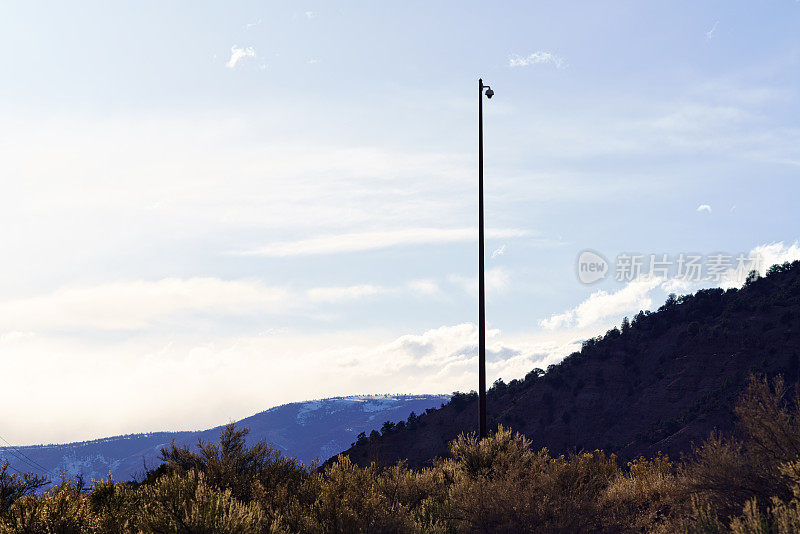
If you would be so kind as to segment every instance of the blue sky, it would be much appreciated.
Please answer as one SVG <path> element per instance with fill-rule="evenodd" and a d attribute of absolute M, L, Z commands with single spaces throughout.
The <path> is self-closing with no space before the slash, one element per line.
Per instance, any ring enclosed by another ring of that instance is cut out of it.
<path fill-rule="evenodd" d="M 139 430 L 204 428 L 285 402 L 342 394 L 469 390 L 476 381 L 476 82 L 481 75 L 497 94 L 485 107 L 488 300 L 490 379 L 519 377 L 535 366 L 544 367 L 639 309 L 656 308 L 669 293 L 736 281 L 614 280 L 614 261 L 619 254 L 760 254 L 766 263 L 799 258 L 796 201 L 800 196 L 800 33 L 800 2 L 774 2 L 553 2 L 485 3 L 463 2 L 157 2 L 5 3 L 0 6 L 0 224 L 0 367 L 13 379 L 0 394 L 5 404 L 36 387 L 39 392 L 16 411 L 0 414 L 2 434 L 16 443 L 73 440 Z M 576 257 L 587 248 L 601 253 L 612 264 L 605 280 L 586 286 L 576 278 Z"/>

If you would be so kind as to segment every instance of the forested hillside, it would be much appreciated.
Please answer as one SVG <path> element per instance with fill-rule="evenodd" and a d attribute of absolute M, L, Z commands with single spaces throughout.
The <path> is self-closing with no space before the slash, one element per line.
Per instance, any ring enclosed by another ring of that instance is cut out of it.
<path fill-rule="evenodd" d="M 672 297 L 654 313 L 643 311 L 605 334 L 585 342 L 582 349 L 545 370 L 535 368 L 522 380 L 496 383 L 488 393 L 488 413 L 491 428 L 501 425 L 523 433 L 536 448 L 547 447 L 551 453 L 601 449 L 627 460 L 642 455 L 651 456 L 660 451 L 675 456 L 689 451 L 692 442 L 701 442 L 715 428 L 725 432 L 733 431 L 733 405 L 751 373 L 782 374 L 790 386 L 797 383 L 800 366 L 800 262 L 773 266 L 764 278 L 752 273 L 742 289 L 707 289 L 688 296 Z M 442 409 L 436 409 L 364 438 L 345 454 L 363 466 L 373 461 L 386 466 L 405 459 L 413 466 L 429 465 L 431 459 L 447 454 L 447 443 L 460 433 L 477 430 L 477 395 L 458 393 Z"/>

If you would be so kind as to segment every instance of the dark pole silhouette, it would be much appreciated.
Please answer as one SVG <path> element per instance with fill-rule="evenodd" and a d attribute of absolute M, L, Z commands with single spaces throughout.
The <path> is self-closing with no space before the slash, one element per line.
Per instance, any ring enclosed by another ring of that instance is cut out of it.
<path fill-rule="evenodd" d="M 486 393 L 485 324 L 484 240 L 484 210 L 483 187 L 483 138 L 482 101 L 485 89 L 486 98 L 491 98 L 494 93 L 490 86 L 483 84 L 482 79 L 479 79 L 479 187 L 479 433 L 481 440 L 487 436 Z"/>

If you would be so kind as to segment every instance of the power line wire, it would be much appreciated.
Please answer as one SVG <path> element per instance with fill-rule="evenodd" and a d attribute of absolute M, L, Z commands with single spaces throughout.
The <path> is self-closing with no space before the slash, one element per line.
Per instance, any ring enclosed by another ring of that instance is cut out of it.
<path fill-rule="evenodd" d="M 39 468 L 44 470 L 49 471 L 36 461 L 29 457 L 25 454 L 17 447 L 13 445 L 6 439 L 0 434 L 0 439 L 8 445 L 11 449 L 16 451 L 20 455 L 28 460 Z"/>
<path fill-rule="evenodd" d="M 8 464 L 7 462 L 6 467 L 14 471 L 20 475 L 24 475 L 25 474 L 14 467 L 9 463 Z"/>
<path fill-rule="evenodd" d="M 3 452 L 7 451 L 10 455 L 4 455 L 4 459 L 7 461 L 10 459 L 16 460 L 36 472 L 42 471 L 46 474 L 48 473 L 48 469 L 44 469 L 40 466 L 34 464 L 23 456 L 22 456 L 20 452 L 15 449 L 11 447 L 4 447 Z"/>
<path fill-rule="evenodd" d="M 0 434 L 0 440 L 4 441 L 9 447 L 5 449 L 15 452 L 18 458 L 26 460 L 26 462 L 29 466 L 33 466 L 46 472 L 49 472 L 50 470 L 46 468 L 39 463 L 28 456 L 16 447 L 10 443 Z"/>
<path fill-rule="evenodd" d="M 41 470 L 45 474 L 49 475 L 56 473 L 52 470 L 46 468 L 34 460 L 29 457 L 13 445 L 0 434 L 0 440 L 6 443 L 12 452 L 16 453 L 15 456 L 20 460 L 30 467 L 32 467 L 36 470 Z"/>
<path fill-rule="evenodd" d="M 14 468 L 9 460 L 13 460 L 17 463 L 26 466 L 29 471 L 31 470 L 35 473 L 41 472 L 41 468 L 30 463 L 22 457 L 12 449 L 8 448 L 4 448 L 3 452 L 7 451 L 11 454 L 4 454 L 3 459 L 8 463 L 10 467 L 19 473 L 22 474 L 18 469 Z"/>

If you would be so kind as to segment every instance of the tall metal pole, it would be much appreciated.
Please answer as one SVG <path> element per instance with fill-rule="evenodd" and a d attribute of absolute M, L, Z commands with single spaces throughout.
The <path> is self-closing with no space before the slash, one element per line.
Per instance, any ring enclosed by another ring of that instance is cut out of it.
<path fill-rule="evenodd" d="M 484 274 L 484 209 L 483 186 L 483 148 L 482 103 L 484 87 L 481 79 L 479 79 L 479 166 L 479 346 L 479 433 L 481 440 L 487 436 L 486 399 L 486 374 L 485 351 L 485 297 Z"/>

